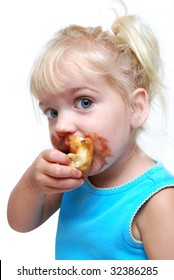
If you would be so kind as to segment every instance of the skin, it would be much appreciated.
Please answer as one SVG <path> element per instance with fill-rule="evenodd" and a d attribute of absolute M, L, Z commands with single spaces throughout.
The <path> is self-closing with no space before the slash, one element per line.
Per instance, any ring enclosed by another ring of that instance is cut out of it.
<path fill-rule="evenodd" d="M 34 229 L 43 223 L 54 213 L 59 209 L 63 193 L 74 189 L 80 187 L 83 182 L 80 171 L 69 166 L 70 161 L 67 155 L 66 145 L 61 144 L 74 135 L 84 136 L 91 133 L 91 137 L 98 137 L 95 143 L 95 150 L 97 150 L 99 139 L 103 139 L 108 149 L 103 161 L 97 152 L 94 157 L 93 164 L 89 176 L 91 183 L 98 187 L 110 187 L 122 185 L 135 178 L 154 165 L 154 164 L 140 149 L 134 142 L 133 132 L 143 124 L 148 116 L 149 108 L 149 102 L 147 92 L 141 88 L 134 91 L 129 105 L 125 103 L 119 93 L 109 86 L 103 78 L 95 78 L 83 77 L 78 73 L 70 71 L 66 81 L 61 92 L 43 97 L 40 101 L 40 108 L 48 118 L 50 137 L 53 145 L 53 149 L 43 151 L 35 160 L 22 177 L 13 190 L 9 199 L 8 210 L 8 220 L 12 228 L 18 231 L 26 232 Z M 174 188 L 167 188 L 154 195 L 142 208 L 138 213 L 135 218 L 132 225 L 132 232 L 135 239 L 143 241 L 143 243 L 149 259 L 174 259 L 174 221 L 173 217 L 174 209 Z"/>

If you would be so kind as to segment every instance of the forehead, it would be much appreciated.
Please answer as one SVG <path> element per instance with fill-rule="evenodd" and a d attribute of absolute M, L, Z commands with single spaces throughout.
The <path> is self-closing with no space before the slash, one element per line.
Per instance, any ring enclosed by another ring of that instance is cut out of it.
<path fill-rule="evenodd" d="M 70 89 L 77 88 L 91 87 L 95 89 L 96 88 L 100 85 L 101 82 L 105 83 L 105 78 L 101 76 L 95 75 L 96 74 L 90 75 L 85 70 L 84 72 L 80 71 L 74 67 L 67 71 L 69 72 L 67 73 L 62 72 L 61 81 L 61 86 L 59 89 L 60 92 L 62 92 L 66 91 Z"/>
<path fill-rule="evenodd" d="M 69 75 L 64 77 L 64 81 L 61 86 L 57 92 L 44 94 L 40 99 L 41 102 L 45 100 L 49 101 L 54 100 L 65 100 L 71 96 L 72 98 L 74 95 L 81 94 L 85 95 L 92 94 L 102 94 L 104 87 L 106 90 L 106 86 L 108 89 L 108 85 L 103 77 L 98 78 L 97 76 L 89 77 L 82 74 L 71 71 L 70 71 Z"/>
<path fill-rule="evenodd" d="M 68 91 L 75 89 L 85 88 L 89 88 L 95 91 L 99 91 L 103 88 L 102 87 L 101 85 L 108 84 L 106 80 L 106 77 L 93 68 L 86 62 L 83 61 L 80 65 L 71 61 L 70 61 L 60 67 L 57 67 L 57 68 L 51 76 L 51 72 L 50 74 L 51 79 L 45 79 L 45 85 L 46 85 L 44 89 L 41 93 L 39 97 L 39 99 L 53 95 L 62 94 Z"/>
<path fill-rule="evenodd" d="M 106 75 L 108 75 L 108 62 L 105 64 L 106 56 L 99 54 L 98 50 L 94 50 L 93 48 L 85 47 L 85 48 L 74 46 L 72 44 L 66 48 L 62 48 L 56 45 L 54 47 L 49 48 L 44 52 L 36 63 L 34 70 L 31 77 L 30 84 L 31 91 L 38 100 L 44 94 L 56 94 L 57 92 L 61 92 L 70 87 L 78 87 L 90 80 L 93 80 L 93 77 L 98 80 L 99 76 L 106 79 Z"/>

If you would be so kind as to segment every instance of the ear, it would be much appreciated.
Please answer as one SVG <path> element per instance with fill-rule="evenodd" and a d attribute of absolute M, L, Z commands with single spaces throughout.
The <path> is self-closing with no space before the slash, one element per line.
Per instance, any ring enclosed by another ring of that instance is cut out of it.
<path fill-rule="evenodd" d="M 138 88 L 132 93 L 130 105 L 131 109 L 131 127 L 134 128 L 139 128 L 143 125 L 147 118 L 149 113 L 149 97 L 145 89 L 141 88 Z"/>

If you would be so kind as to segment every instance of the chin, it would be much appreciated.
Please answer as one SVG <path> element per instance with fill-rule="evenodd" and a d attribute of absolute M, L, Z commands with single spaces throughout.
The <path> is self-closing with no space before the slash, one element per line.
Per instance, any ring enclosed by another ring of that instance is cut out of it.
<path fill-rule="evenodd" d="M 90 171 L 88 175 L 90 177 L 97 175 L 101 173 L 106 170 L 109 166 L 108 163 L 105 163 L 104 165 L 97 161 L 94 161 L 92 164 Z"/>

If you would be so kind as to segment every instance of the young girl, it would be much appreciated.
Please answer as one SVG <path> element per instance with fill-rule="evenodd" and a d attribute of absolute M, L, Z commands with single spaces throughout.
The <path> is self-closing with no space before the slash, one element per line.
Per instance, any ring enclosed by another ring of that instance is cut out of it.
<path fill-rule="evenodd" d="M 116 19 L 111 28 L 111 32 L 104 32 L 101 27 L 87 28 L 73 25 L 59 31 L 56 35 L 46 46 L 43 52 L 34 65 L 31 77 L 31 91 L 38 101 L 40 108 L 48 118 L 50 136 L 53 148 L 41 152 L 22 177 L 13 190 L 9 199 L 8 210 L 8 218 L 10 226 L 14 229 L 21 232 L 31 231 L 43 223 L 60 208 L 60 212 L 56 238 L 56 259 L 71 260 L 102 260 L 106 259 L 129 260 L 160 259 L 174 259 L 174 176 L 168 172 L 162 164 L 156 162 L 143 152 L 138 145 L 136 139 L 149 114 L 149 107 L 155 95 L 159 93 L 161 88 L 161 65 L 158 44 L 151 30 L 135 16 L 125 15 Z M 69 152 L 67 142 L 75 135 L 90 137 L 94 145 L 94 155 L 92 165 L 86 180 L 82 179 L 82 172 L 76 168 L 69 165 L 70 160 L 67 154 Z"/>

